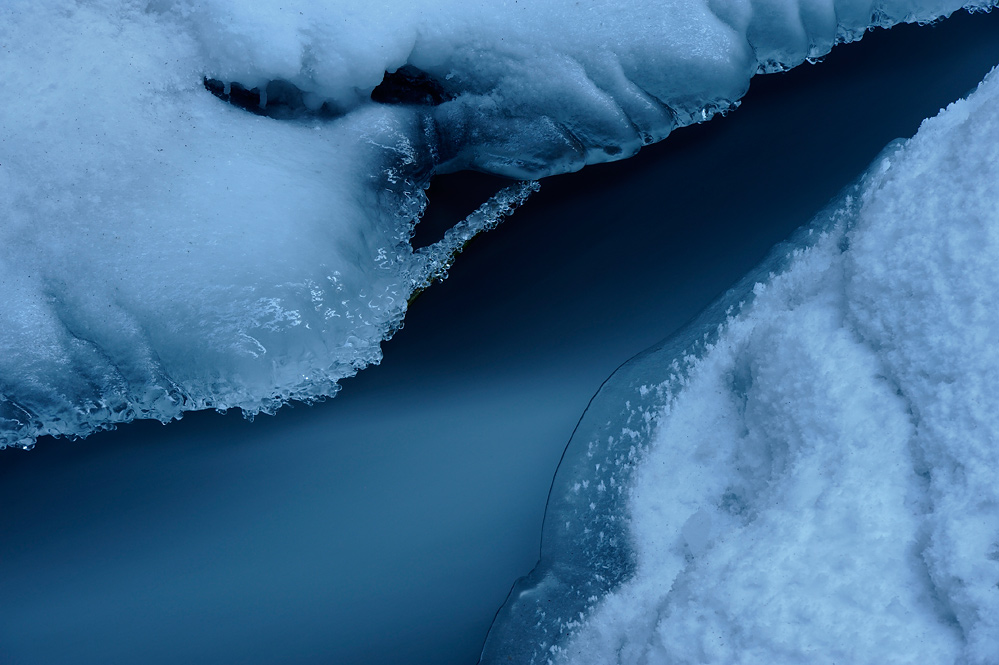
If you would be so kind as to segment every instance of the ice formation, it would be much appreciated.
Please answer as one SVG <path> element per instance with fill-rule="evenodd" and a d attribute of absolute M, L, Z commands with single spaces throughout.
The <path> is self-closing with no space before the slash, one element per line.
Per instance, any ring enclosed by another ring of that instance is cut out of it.
<path fill-rule="evenodd" d="M 999 421 L 994 393 L 999 380 L 999 95 L 999 70 L 993 70 L 974 93 L 924 122 L 915 138 L 888 147 L 858 184 L 682 334 L 632 361 L 608 381 L 582 420 L 563 461 L 549 504 L 542 565 L 512 593 L 487 642 L 482 662 L 555 663 L 999 663 Z"/>
<path fill-rule="evenodd" d="M 464 239 L 522 202 L 532 186 L 515 185 L 433 250 L 415 254 L 407 240 L 425 204 L 423 189 L 433 171 L 474 167 L 517 178 L 533 178 L 631 154 L 641 146 L 737 102 L 753 73 L 794 66 L 875 25 L 932 20 L 961 7 L 959 0 L 670 2 L 343 1 L 311 3 L 163 0 L 9 0 L 0 7 L 0 46 L 5 71 L 0 80 L 0 254 L 0 445 L 29 446 L 40 434 L 81 435 L 138 417 L 170 420 L 190 409 L 239 407 L 249 414 L 272 410 L 288 399 L 317 399 L 335 393 L 337 380 L 380 358 L 379 343 L 398 327 L 412 293 L 442 271 Z M 974 0 L 968 8 L 986 8 L 993 0 Z"/>

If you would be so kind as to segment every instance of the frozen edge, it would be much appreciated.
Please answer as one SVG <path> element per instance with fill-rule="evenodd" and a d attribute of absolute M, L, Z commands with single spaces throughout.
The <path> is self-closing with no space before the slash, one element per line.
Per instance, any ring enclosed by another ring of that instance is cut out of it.
<path fill-rule="evenodd" d="M 798 253 L 811 246 L 839 224 L 855 215 L 861 203 L 858 193 L 904 143 L 901 138 L 888 145 L 859 179 L 847 187 L 809 223 L 773 248 L 758 266 L 672 335 L 623 363 L 606 379 L 587 405 L 563 452 L 550 489 L 544 520 L 540 562 L 527 576 L 517 580 L 491 626 L 479 662 L 485 665 L 507 662 L 538 664 L 548 662 L 556 646 L 581 626 L 586 615 L 603 596 L 629 578 L 635 571 L 634 554 L 627 545 L 626 519 L 615 519 L 626 514 L 628 479 L 641 462 L 660 421 L 662 407 L 684 388 L 688 373 L 702 354 L 716 342 L 728 321 L 753 304 L 755 286 L 785 271 Z M 602 474 L 609 483 L 613 471 L 618 492 L 584 493 L 573 492 L 576 485 L 599 483 Z M 554 598 L 569 605 L 549 619 Z"/>

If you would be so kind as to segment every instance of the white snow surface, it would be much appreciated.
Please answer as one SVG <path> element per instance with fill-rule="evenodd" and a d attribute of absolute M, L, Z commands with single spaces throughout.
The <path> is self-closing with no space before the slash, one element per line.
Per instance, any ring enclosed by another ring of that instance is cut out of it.
<path fill-rule="evenodd" d="M 335 393 L 336 381 L 381 358 L 378 344 L 398 327 L 411 294 L 443 271 L 468 232 L 489 226 L 524 200 L 528 185 L 507 191 L 443 245 L 414 254 L 408 239 L 426 201 L 422 190 L 433 171 L 472 167 L 523 178 L 576 169 L 587 163 L 625 157 L 675 128 L 731 106 L 745 91 L 752 73 L 793 66 L 874 25 L 933 20 L 962 6 L 960 0 L 731 0 L 509 2 L 456 0 L 299 2 L 215 0 L 6 0 L 0 7 L 0 311 L 0 445 L 30 446 L 40 434 L 81 435 L 141 416 L 167 421 L 190 409 L 239 407 L 249 414 L 272 410 L 288 399 L 318 399 Z M 278 119 L 258 116 L 219 100 L 205 89 L 205 78 L 260 89 L 264 108 L 270 81 L 300 90 L 305 111 L 328 111 Z M 369 95 L 385 74 L 404 65 L 420 69 L 444 92 L 436 106 L 375 104 Z M 974 0 L 968 8 L 986 8 L 993 0 Z"/>
<path fill-rule="evenodd" d="M 998 663 L 999 659 L 999 412 L 999 189 L 999 72 L 994 70 L 971 96 L 924 122 L 916 136 L 887 150 L 858 186 L 789 258 L 789 268 L 758 283 L 740 311 L 729 316 L 704 352 L 688 358 L 682 380 L 664 386 L 666 396 L 653 434 L 624 492 L 626 535 L 636 559 L 630 579 L 597 602 L 584 621 L 568 622 L 574 638 L 546 653 L 550 663 Z M 615 485 L 605 474 L 591 481 Z"/>

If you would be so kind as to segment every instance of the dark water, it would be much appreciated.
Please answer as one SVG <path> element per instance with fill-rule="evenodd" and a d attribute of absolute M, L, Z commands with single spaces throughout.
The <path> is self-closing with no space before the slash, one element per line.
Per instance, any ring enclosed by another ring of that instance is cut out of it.
<path fill-rule="evenodd" d="M 860 173 L 889 140 L 914 134 L 920 120 L 970 89 L 999 58 L 998 13 L 957 17 L 929 28 L 904 27 L 868 35 L 860 44 L 842 47 L 823 64 L 756 80 L 741 110 L 707 125 L 685 129 L 633 159 L 546 181 L 541 190 L 511 221 L 469 246 L 445 283 L 431 288 L 413 305 L 404 330 L 385 346 L 385 362 L 345 383 L 341 396 L 317 407 L 297 407 L 247 424 L 238 415 L 194 414 L 168 427 L 143 422 L 79 442 L 43 440 L 33 452 L 0 452 L 0 663 L 397 663 L 474 664 L 492 617 L 516 577 L 526 573 L 536 561 L 545 497 L 563 447 L 590 396 L 619 363 L 679 327 Z M 443 178 L 431 190 L 433 213 L 421 233 L 428 239 L 500 184 L 481 175 Z"/>

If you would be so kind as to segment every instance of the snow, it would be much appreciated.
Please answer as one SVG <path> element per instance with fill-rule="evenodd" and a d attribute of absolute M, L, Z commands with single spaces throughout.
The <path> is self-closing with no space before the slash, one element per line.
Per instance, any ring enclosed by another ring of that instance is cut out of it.
<path fill-rule="evenodd" d="M 423 189 L 433 171 L 475 168 L 528 179 L 629 155 L 675 128 L 732 106 L 745 91 L 752 74 L 796 65 L 875 25 L 932 20 L 960 7 L 956 0 L 933 2 L 650 2 L 363 2 L 312 3 L 158 0 L 11 0 L 0 6 L 0 96 L 0 289 L 0 445 L 30 446 L 39 435 L 82 435 L 139 417 L 169 421 L 189 410 L 239 408 L 249 415 L 272 411 L 290 399 L 316 400 L 336 393 L 337 381 L 382 358 L 379 344 L 400 326 L 409 297 L 445 269 L 470 232 L 488 228 L 522 202 L 532 187 L 515 184 L 477 216 L 430 251 L 415 254 L 408 240 L 426 202 Z M 446 93 L 438 105 L 375 104 L 370 95 L 385 75 L 405 65 L 420 70 Z M 301 95 L 302 104 L 280 118 L 253 114 L 215 98 L 206 88 L 210 80 L 259 92 L 259 113 L 274 105 L 278 90 Z"/>
<path fill-rule="evenodd" d="M 993 399 L 999 375 L 999 201 L 994 184 L 999 181 L 999 71 L 993 70 L 976 92 L 923 123 L 915 138 L 889 146 L 856 185 L 685 333 L 632 362 L 602 390 L 581 424 L 553 490 L 544 538 L 548 560 L 512 598 L 484 652 L 483 662 L 500 662 L 514 652 L 518 662 L 625 663 L 995 663 L 999 653 L 999 420 Z M 622 487 L 617 497 L 596 507 L 583 482 Z M 600 538 L 616 541 L 609 549 L 591 537 L 594 524 L 607 528 Z"/>
<path fill-rule="evenodd" d="M 676 126 L 698 122 L 733 106 L 744 93 L 754 72 L 782 70 L 826 54 L 836 43 L 858 39 L 872 25 L 887 27 L 899 22 L 929 22 L 961 8 L 988 8 L 994 0 L 934 0 L 873 2 L 869 0 L 668 0 L 557 0 L 544 2 L 441 0 L 303 3 L 290 12 L 283 0 L 262 0 L 251 5 L 233 0 L 211 0 L 204 2 L 154 2 L 164 16 L 183 16 L 204 52 L 204 71 L 218 80 L 264 89 L 269 81 L 286 81 L 300 89 L 317 104 L 324 100 L 345 111 L 364 103 L 384 74 L 408 65 L 426 73 L 454 97 L 431 111 L 444 169 L 476 168 L 521 178 L 535 178 L 633 154 L 643 145 L 662 139 Z"/>

